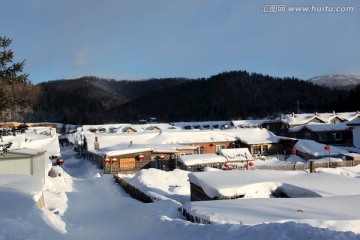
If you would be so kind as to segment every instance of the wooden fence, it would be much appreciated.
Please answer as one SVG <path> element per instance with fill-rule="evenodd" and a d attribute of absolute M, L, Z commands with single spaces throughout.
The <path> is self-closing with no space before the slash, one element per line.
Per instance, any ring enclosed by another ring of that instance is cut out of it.
<path fill-rule="evenodd" d="M 150 203 L 154 202 L 155 198 L 147 195 L 138 189 L 128 183 L 121 178 L 117 176 L 114 176 L 115 180 L 115 182 L 119 184 L 125 191 L 126 192 L 133 198 L 145 203 Z"/>

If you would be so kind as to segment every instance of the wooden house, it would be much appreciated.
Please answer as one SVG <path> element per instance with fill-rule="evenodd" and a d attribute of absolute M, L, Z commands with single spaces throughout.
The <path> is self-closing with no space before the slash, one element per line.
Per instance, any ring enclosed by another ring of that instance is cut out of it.
<path fill-rule="evenodd" d="M 129 137 L 133 137 L 139 142 L 142 137 L 148 135 L 152 136 L 154 134 L 149 132 L 150 133 L 131 133 L 125 135 L 123 134 L 109 134 L 99 135 L 94 138 L 94 135 L 85 135 L 85 138 L 88 143 L 85 150 L 86 152 L 85 156 L 89 160 L 97 164 L 99 168 L 104 169 L 104 173 L 108 174 L 127 173 L 133 173 L 142 169 L 153 168 L 164 170 L 172 170 L 177 167 L 176 163 L 177 157 L 181 154 L 193 154 L 196 147 L 174 144 L 146 144 L 129 142 L 130 144 L 121 143 L 125 139 L 129 139 Z M 116 144 L 118 140 L 120 143 Z"/>
<path fill-rule="evenodd" d="M 245 147 L 249 149 L 251 155 L 255 157 L 259 156 L 264 155 L 276 154 L 284 150 L 284 146 L 283 139 L 277 136 L 271 132 L 266 129 L 254 128 L 248 129 L 242 129 L 242 133 L 240 131 L 237 137 L 238 140 L 234 143 L 239 147 L 243 148 Z"/>
<path fill-rule="evenodd" d="M 345 123 L 333 124 L 326 124 L 322 123 L 322 124 L 309 123 L 304 125 L 299 126 L 289 129 L 289 136 L 293 138 L 313 140 L 320 143 L 327 144 L 336 145 L 340 145 L 344 146 L 347 145 L 351 145 L 352 137 L 352 133 L 349 127 Z"/>

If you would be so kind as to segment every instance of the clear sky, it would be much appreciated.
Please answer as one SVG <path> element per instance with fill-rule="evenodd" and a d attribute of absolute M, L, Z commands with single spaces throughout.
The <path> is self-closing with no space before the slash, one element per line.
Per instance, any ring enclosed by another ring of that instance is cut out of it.
<path fill-rule="evenodd" d="M 13 39 L 12 47 L 16 61 L 26 60 L 25 72 L 30 74 L 30 80 L 35 83 L 51 80 L 75 78 L 87 75 L 118 79 L 139 79 L 173 77 L 186 77 L 190 78 L 207 77 L 224 71 L 235 70 L 244 70 L 281 77 L 295 77 L 306 79 L 320 75 L 341 73 L 360 74 L 360 1 L 355 0 L 211 0 L 0 0 L 0 35 Z M 293 6 L 310 7 L 311 12 L 290 12 Z M 336 7 L 353 7 L 353 10 L 340 9 Z M 351 11 L 349 12 L 329 12 L 331 8 L 335 11 Z"/>

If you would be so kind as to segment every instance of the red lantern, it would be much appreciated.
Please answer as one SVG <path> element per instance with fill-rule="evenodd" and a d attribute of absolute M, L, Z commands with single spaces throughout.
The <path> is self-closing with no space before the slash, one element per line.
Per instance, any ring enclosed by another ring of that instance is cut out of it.
<path fill-rule="evenodd" d="M 212 147 L 216 145 L 213 143 L 210 144 L 211 148 Z"/>
<path fill-rule="evenodd" d="M 117 159 L 116 158 L 112 158 L 112 163 L 118 162 L 117 161 Z"/>
<path fill-rule="evenodd" d="M 203 145 L 202 144 L 201 149 L 206 149 L 206 147 L 207 146 Z"/>
<path fill-rule="evenodd" d="M 252 167 L 254 166 L 254 163 L 253 162 L 249 162 L 249 166 Z"/>
<path fill-rule="evenodd" d="M 57 162 L 57 164 L 61 166 L 64 162 L 64 160 L 62 159 L 58 159 Z"/>
<path fill-rule="evenodd" d="M 110 159 L 108 158 L 107 158 L 103 161 L 106 163 L 110 163 Z"/>
<path fill-rule="evenodd" d="M 138 158 L 140 160 L 144 159 L 144 155 L 139 155 Z"/>
<path fill-rule="evenodd" d="M 296 148 L 292 148 L 291 150 L 292 154 L 296 154 Z"/>
<path fill-rule="evenodd" d="M 165 156 L 164 155 L 160 155 L 159 158 L 160 160 L 164 160 L 165 158 Z"/>
<path fill-rule="evenodd" d="M 224 166 L 227 168 L 229 168 L 230 164 L 228 163 L 227 162 Z"/>
<path fill-rule="evenodd" d="M 327 145 L 323 148 L 327 151 L 330 151 L 330 147 Z"/>

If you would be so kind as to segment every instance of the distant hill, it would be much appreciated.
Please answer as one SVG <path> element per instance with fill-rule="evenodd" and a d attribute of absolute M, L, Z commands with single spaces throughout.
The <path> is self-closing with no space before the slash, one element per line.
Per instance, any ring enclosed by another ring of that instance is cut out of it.
<path fill-rule="evenodd" d="M 308 81 L 313 83 L 314 84 L 331 88 L 341 89 L 346 90 L 350 90 L 355 88 L 356 86 L 360 84 L 360 76 L 356 75 L 344 74 L 336 74 L 334 75 L 327 75 L 315 77 L 308 80 Z"/>
<path fill-rule="evenodd" d="M 41 121 L 66 122 L 78 124 L 89 123 L 101 123 L 105 121 L 111 121 L 113 116 L 104 114 L 106 110 L 133 100 L 155 91 L 184 83 L 187 79 L 173 78 L 154 80 L 128 81 L 117 81 L 90 76 L 77 79 L 48 81 L 40 84 L 41 89 L 41 93 L 29 114 L 24 118 L 28 121 Z"/>
<path fill-rule="evenodd" d="M 37 100 L 31 102 L 32 109 L 24 114 L 23 119 L 28 122 L 46 121 L 79 124 L 97 124 L 117 122 L 136 122 L 140 119 L 148 119 L 155 116 L 161 122 L 182 121 L 196 121 L 241 119 L 277 116 L 281 113 L 292 112 L 297 112 L 297 102 L 299 102 L 300 112 L 357 111 L 360 94 L 360 87 L 350 91 L 333 89 L 316 85 L 309 81 L 304 81 L 294 78 L 280 78 L 254 73 L 249 73 L 245 71 L 224 72 L 207 78 L 195 79 L 174 78 L 162 79 L 153 79 L 138 81 L 121 81 L 105 79 L 94 77 L 85 77 L 77 79 L 50 81 L 35 86 L 40 89 Z"/>
<path fill-rule="evenodd" d="M 300 110 L 304 112 L 329 111 L 337 110 L 336 105 L 338 97 L 345 95 L 342 91 L 337 91 L 312 84 L 312 83 L 293 78 L 277 78 L 255 73 L 251 74 L 245 71 L 234 71 L 232 72 L 224 72 L 206 79 L 192 80 L 180 85 L 166 89 L 166 91 L 157 91 L 135 100 L 116 107 L 110 110 L 116 117 L 116 121 L 129 121 L 142 118 L 146 119 L 153 116 L 157 117 L 160 121 L 186 121 L 213 120 L 257 118 L 262 117 L 277 116 L 282 112 L 296 112 L 296 104 L 299 99 Z"/>

